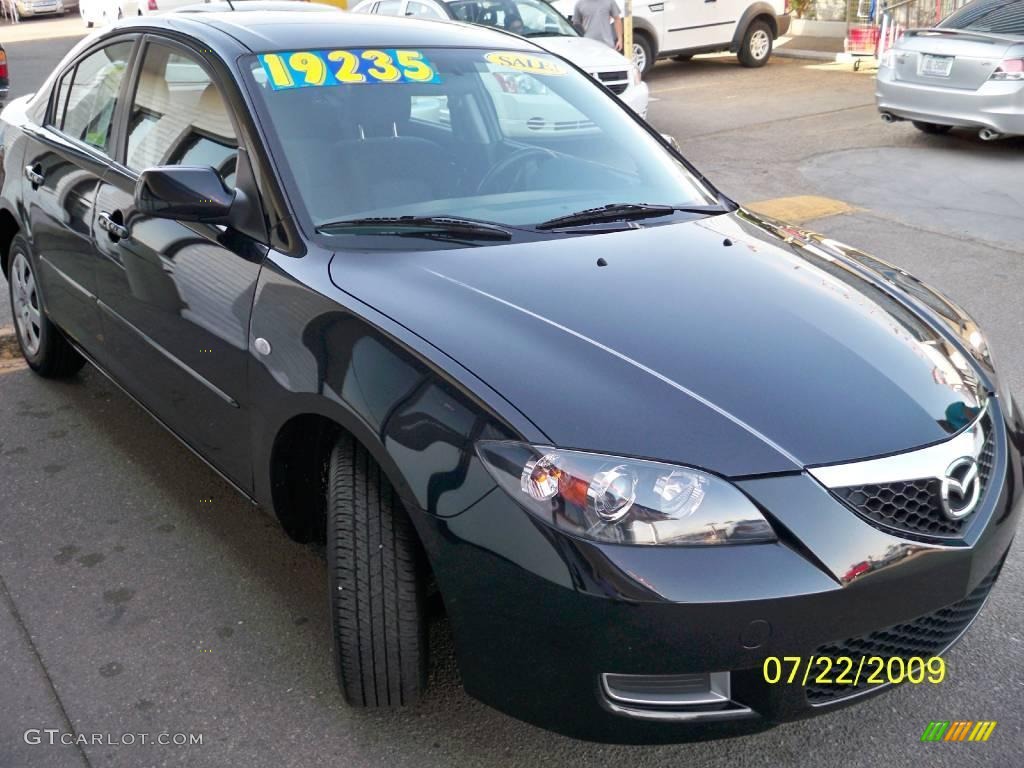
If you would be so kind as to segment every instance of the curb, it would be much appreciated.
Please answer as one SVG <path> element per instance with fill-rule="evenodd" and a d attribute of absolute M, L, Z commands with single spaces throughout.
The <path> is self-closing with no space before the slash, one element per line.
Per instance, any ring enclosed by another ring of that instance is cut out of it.
<path fill-rule="evenodd" d="M 776 48 L 772 51 L 772 55 L 780 57 L 787 58 L 828 62 L 838 62 L 844 60 L 845 54 L 831 52 L 800 49 L 789 49 L 784 48 Z"/>

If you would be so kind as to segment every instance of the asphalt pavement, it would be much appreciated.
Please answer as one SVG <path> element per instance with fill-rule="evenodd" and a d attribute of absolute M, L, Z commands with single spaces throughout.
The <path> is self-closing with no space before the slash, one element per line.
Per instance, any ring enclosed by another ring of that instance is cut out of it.
<path fill-rule="evenodd" d="M 289 541 L 264 511 L 252 508 L 93 369 L 64 383 L 47 382 L 16 366 L 0 374 L 0 768 L 187 766 L 191 768 L 318 766 L 685 766 L 914 766 L 1017 766 L 1024 739 L 1024 619 L 1020 610 L 1024 565 L 1020 545 L 1012 552 L 986 607 L 963 641 L 948 654 L 949 674 L 942 684 L 907 686 L 834 714 L 734 740 L 674 746 L 624 747 L 581 743 L 517 722 L 470 699 L 460 688 L 446 623 L 441 617 L 432 625 L 431 689 L 422 704 L 406 712 L 367 712 L 348 709 L 336 691 L 331 666 L 323 553 Z M 988 331 L 998 363 L 1015 393 L 1024 393 L 1022 215 L 1024 140 L 984 144 L 968 133 L 927 137 L 907 125 L 882 125 L 872 106 L 871 76 L 842 66 L 778 60 L 759 70 L 741 69 L 730 57 L 700 57 L 688 63 L 660 63 L 651 74 L 651 123 L 678 138 L 686 155 L 728 194 L 745 203 L 791 210 L 818 230 L 903 266 L 944 291 L 973 313 Z M 74 39 L 13 42 L 8 48 L 14 93 L 31 91 Z M 30 728 L 89 734 L 201 734 L 202 745 L 54 745 L 26 743 Z M 930 720 L 998 720 L 987 743 L 920 743 L 921 733 Z M 789 200 L 809 195 L 821 205 L 797 209 Z"/>

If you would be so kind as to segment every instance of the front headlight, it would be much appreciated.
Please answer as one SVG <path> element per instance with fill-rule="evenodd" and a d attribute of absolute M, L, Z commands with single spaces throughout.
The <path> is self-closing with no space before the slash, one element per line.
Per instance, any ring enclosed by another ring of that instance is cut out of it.
<path fill-rule="evenodd" d="M 692 468 L 640 460 L 503 441 L 479 441 L 476 449 L 485 466 L 503 489 L 527 511 L 560 530 L 581 537 L 607 542 L 643 545 L 706 545 L 776 541 L 775 533 L 759 510 L 739 489 L 724 480 Z"/>

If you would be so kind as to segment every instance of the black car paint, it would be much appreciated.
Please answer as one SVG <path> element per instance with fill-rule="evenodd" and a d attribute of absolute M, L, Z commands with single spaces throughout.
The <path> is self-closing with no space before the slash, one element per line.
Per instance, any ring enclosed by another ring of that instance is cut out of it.
<path fill-rule="evenodd" d="M 211 226 L 149 219 L 132 213 L 133 174 L 48 130 L 27 125 L 5 131 L 1 205 L 31 239 L 44 269 L 47 309 L 81 348 L 198 453 L 299 537 L 314 533 L 294 489 L 281 479 L 311 424 L 334 423 L 359 439 L 385 470 L 414 519 L 451 618 L 462 679 L 469 693 L 517 717 L 582 738 L 629 742 L 707 738 L 762 729 L 775 722 L 813 715 L 798 687 L 764 685 L 758 667 L 764 656 L 805 654 L 821 643 L 915 616 L 962 598 L 1004 557 L 1019 518 L 1023 436 L 1017 411 L 997 412 L 1000 492 L 989 496 L 964 546 L 947 548 L 916 544 L 873 528 L 837 503 L 801 465 L 905 450 L 949 435 L 932 384 L 911 375 L 920 388 L 896 393 L 871 369 L 804 356 L 820 347 L 820 330 L 795 323 L 774 292 L 799 302 L 792 275 L 800 271 L 834 285 L 837 264 L 851 296 L 881 298 L 907 309 L 908 321 L 970 356 L 956 329 L 955 307 L 943 318 L 858 254 L 742 212 L 692 222 L 529 244 L 413 252 L 347 253 L 344 238 L 317 237 L 289 205 L 235 63 L 251 49 L 353 45 L 528 45 L 480 28 L 386 20 L 282 25 L 249 18 L 146 18 L 98 39 L 149 31 L 192 46 L 218 76 L 253 162 L 253 194 L 268 209 L 268 242 Z M 542 525 L 496 487 L 473 449 L 478 439 L 515 439 L 689 463 L 732 478 L 764 511 L 781 535 L 777 543 L 704 548 L 616 546 L 578 540 Z M 653 722 L 614 715 L 597 690 L 597 673 L 665 672 L 734 669 L 733 688 L 755 714 L 716 722 Z M 190 248 L 203 249 L 202 280 L 230 292 L 192 297 L 184 318 L 182 260 Z M 672 354 L 711 355 L 707 338 L 734 345 L 746 337 L 750 355 L 704 367 L 673 363 Z M 120 243 L 95 226 L 95 214 L 108 208 L 121 212 L 132 237 Z M 526 264 L 546 265 L 552 282 L 524 292 L 511 279 Z M 849 581 L 849 569 L 891 548 L 901 557 Z M 605 292 L 613 279 L 647 292 L 616 307 Z M 26 163 L 45 169 L 46 186 L 33 191 L 21 172 Z M 600 318 L 576 313 L 566 296 L 608 308 Z M 771 633 L 751 647 L 745 631 L 754 622 L 769 622 Z M 806 422 L 778 390 L 797 386 Z M 654 374 L 667 364 L 691 395 Z M 995 376 L 978 363 L 981 389 L 997 391 Z M 675 291 L 659 297 L 661 269 Z M 256 337 L 269 342 L 270 354 L 255 352 Z M 640 321 L 649 334 L 629 334 Z M 804 434 L 826 424 L 823 437 Z"/>

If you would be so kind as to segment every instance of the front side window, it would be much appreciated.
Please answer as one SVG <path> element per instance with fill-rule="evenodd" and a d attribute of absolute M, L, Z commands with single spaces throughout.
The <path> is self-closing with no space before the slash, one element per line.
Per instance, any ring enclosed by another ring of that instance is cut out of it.
<path fill-rule="evenodd" d="M 148 44 L 130 110 L 126 165 L 137 173 L 152 166 L 167 165 L 208 166 L 215 169 L 230 188 L 234 185 L 238 141 L 224 100 L 217 86 L 199 62 L 177 49 L 157 44 Z"/>
<path fill-rule="evenodd" d="M 382 0 L 377 6 L 375 12 L 376 14 L 385 15 L 398 15 L 400 12 L 401 4 L 400 0 Z"/>
<path fill-rule="evenodd" d="M 276 163 L 289 180 L 289 195 L 300 200 L 314 226 L 339 233 L 336 222 L 369 217 L 461 217 L 527 229 L 567 214 L 608 205 L 651 205 L 696 208 L 717 207 L 717 197 L 604 89 L 554 56 L 543 53 L 431 48 L 419 50 L 342 50 L 274 52 L 253 57 L 248 67 L 262 122 L 269 125 Z"/>
<path fill-rule="evenodd" d="M 456 0 L 447 5 L 456 19 L 463 21 L 503 29 L 525 37 L 566 36 L 578 36 L 576 30 L 550 5 L 542 0 Z"/>
<path fill-rule="evenodd" d="M 66 135 L 109 153 L 110 149 L 111 130 L 118 97 L 133 43 L 123 42 L 108 46 L 83 58 L 76 67 L 61 79 L 54 118 L 54 125 Z"/>

